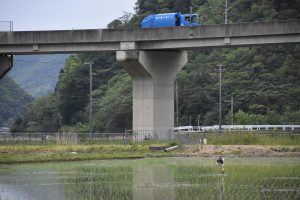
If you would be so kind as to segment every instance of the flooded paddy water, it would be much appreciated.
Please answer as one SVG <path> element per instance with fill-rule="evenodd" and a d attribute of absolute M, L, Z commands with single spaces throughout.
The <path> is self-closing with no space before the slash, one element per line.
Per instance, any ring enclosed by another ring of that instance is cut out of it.
<path fill-rule="evenodd" d="M 0 165 L 0 200 L 25 200 L 29 199 L 33 200 L 38 199 L 45 200 L 62 199 L 128 199 L 141 200 L 156 199 L 170 200 L 211 199 L 300 199 L 300 158 L 248 157 L 243 158 L 239 157 L 225 157 L 225 175 L 220 174 L 220 169 L 216 162 L 216 157 L 175 157 L 173 158 L 152 158 L 129 160 L 109 160 L 74 162 L 45 163 L 35 164 Z"/>

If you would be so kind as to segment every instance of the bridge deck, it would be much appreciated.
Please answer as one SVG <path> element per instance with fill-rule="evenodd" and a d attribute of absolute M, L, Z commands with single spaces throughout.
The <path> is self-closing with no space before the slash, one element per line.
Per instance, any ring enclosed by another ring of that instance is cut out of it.
<path fill-rule="evenodd" d="M 133 29 L 102 29 L 80 30 L 24 31 L 0 32 L 0 54 L 28 54 L 51 53 L 67 53 L 82 52 L 105 51 L 132 50 L 153 50 L 206 48 L 223 47 L 229 47 L 278 44 L 291 43 L 300 43 L 300 20 L 289 20 L 285 21 L 262 22 L 250 23 L 211 25 L 192 27 L 179 27 L 151 28 L 143 29 L 139 28 Z"/>

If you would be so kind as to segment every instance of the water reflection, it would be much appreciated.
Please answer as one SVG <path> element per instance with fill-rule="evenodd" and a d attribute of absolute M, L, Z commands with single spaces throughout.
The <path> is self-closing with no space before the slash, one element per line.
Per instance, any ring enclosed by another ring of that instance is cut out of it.
<path fill-rule="evenodd" d="M 133 187 L 133 199 L 138 200 L 142 199 L 147 200 L 159 199 L 172 200 L 176 199 L 175 192 L 175 188 L 173 187 L 174 181 L 174 177 L 173 170 L 170 169 L 170 167 L 163 165 L 147 166 L 141 165 L 143 166 L 137 166 L 134 168 Z"/>
<path fill-rule="evenodd" d="M 225 193 L 224 180 L 224 176 L 223 174 L 219 176 L 218 181 L 217 187 L 219 188 L 219 192 L 216 193 L 218 194 L 215 199 L 220 199 L 225 200 Z"/>
<path fill-rule="evenodd" d="M 57 199 L 61 200 L 68 199 L 113 199 L 154 200 L 216 199 L 220 200 L 231 199 L 300 199 L 300 163 L 299 159 L 290 159 L 288 163 L 286 159 L 271 160 L 270 165 L 265 163 L 261 164 L 257 163 L 250 165 L 251 161 L 239 160 L 232 159 L 227 166 L 226 175 L 219 174 L 219 169 L 214 160 L 209 158 L 196 158 L 192 160 L 181 158 L 170 158 L 168 159 L 153 159 L 110 161 L 78 162 L 47 164 L 19 165 L 0 165 L 0 200 L 10 200 L 37 199 L 48 200 Z"/>
<path fill-rule="evenodd" d="M 10 200 L 11 199 L 15 200 L 42 199 L 48 200 L 59 199 L 64 199 L 65 193 L 61 186 L 61 182 L 60 178 L 57 174 L 49 173 L 25 173 L 19 172 L 13 173 L 9 172 L 6 174 L 2 174 L 2 171 L 0 174 L 0 199 Z"/>
<path fill-rule="evenodd" d="M 133 181 L 132 167 L 88 167 L 77 168 L 77 173 L 73 176 L 68 178 L 67 181 L 69 184 L 64 186 L 68 199 L 128 199 L 132 199 L 132 189 Z"/>

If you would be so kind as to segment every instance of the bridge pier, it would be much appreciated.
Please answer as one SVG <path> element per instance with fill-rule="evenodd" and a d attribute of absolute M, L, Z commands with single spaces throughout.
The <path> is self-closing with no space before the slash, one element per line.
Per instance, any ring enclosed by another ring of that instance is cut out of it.
<path fill-rule="evenodd" d="M 158 139 L 163 140 L 168 138 L 167 132 L 174 127 L 174 81 L 177 73 L 187 62 L 187 52 L 176 50 L 174 51 L 117 51 L 117 59 L 132 78 L 133 84 L 133 130 L 142 133 L 157 133 Z"/>
<path fill-rule="evenodd" d="M 0 55 L 0 79 L 5 76 L 6 73 L 9 72 L 13 65 L 13 56 L 4 55 Z"/>

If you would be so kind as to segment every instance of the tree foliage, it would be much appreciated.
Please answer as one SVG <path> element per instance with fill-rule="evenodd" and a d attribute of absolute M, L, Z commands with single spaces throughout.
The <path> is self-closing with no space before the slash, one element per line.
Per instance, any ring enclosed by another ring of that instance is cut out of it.
<path fill-rule="evenodd" d="M 116 75 L 110 79 L 108 83 L 108 87 L 106 93 L 100 99 L 96 101 L 95 109 L 99 112 L 96 112 L 96 116 L 93 121 L 93 125 L 94 129 L 101 131 L 124 132 L 125 128 L 130 129 L 132 126 L 132 95 L 131 80 L 128 75 L 123 73 L 123 74 Z"/>
<path fill-rule="evenodd" d="M 19 117 L 19 115 L 26 105 L 30 103 L 33 99 L 33 98 L 15 83 L 10 77 L 6 76 L 0 80 L 0 127 L 5 126 L 9 126 L 13 123 L 14 119 Z"/>
<path fill-rule="evenodd" d="M 28 106 L 26 108 L 23 113 L 23 117 L 22 119 L 18 118 L 12 126 L 12 131 L 15 132 L 21 131 L 34 132 L 57 132 L 61 121 L 60 116 L 58 111 L 57 100 L 54 96 L 47 96 L 45 97 L 40 97 L 36 98 L 34 102 Z"/>

